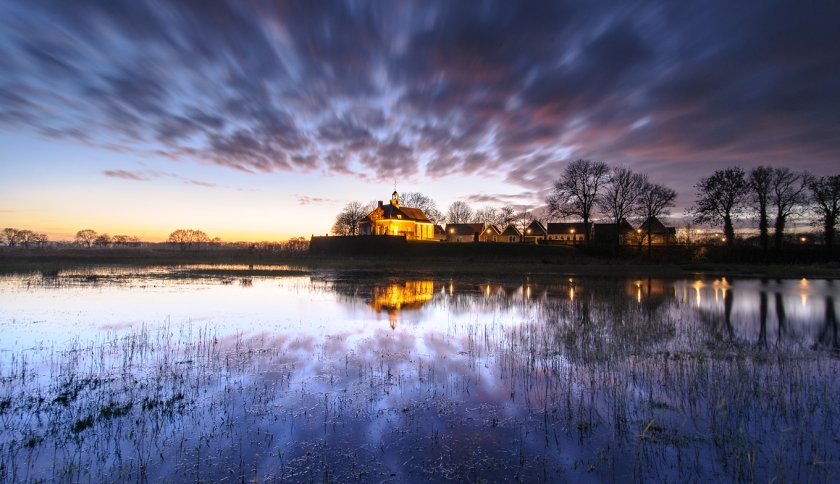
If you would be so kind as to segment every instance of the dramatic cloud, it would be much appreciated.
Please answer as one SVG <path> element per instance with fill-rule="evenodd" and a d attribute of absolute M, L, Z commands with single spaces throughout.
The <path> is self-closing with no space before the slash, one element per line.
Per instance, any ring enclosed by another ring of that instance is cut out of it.
<path fill-rule="evenodd" d="M 216 164 L 247 172 L 316 171 L 389 181 L 395 177 L 467 175 L 498 178 L 541 195 L 571 158 L 591 158 L 632 166 L 683 191 L 714 168 L 728 165 L 783 164 L 820 173 L 835 171 L 840 157 L 840 54 L 840 3 L 805 6 L 783 1 L 578 2 L 556 0 L 461 2 L 439 0 L 395 2 L 362 1 L 218 2 L 36 2 L 12 0 L 0 4 L 0 127 L 33 129 L 42 134 L 183 160 Z M 147 181 L 150 175 L 112 169 L 105 176 Z"/>
<path fill-rule="evenodd" d="M 136 181 L 147 181 L 162 178 L 167 178 L 179 180 L 185 184 L 197 186 L 205 188 L 217 188 L 217 184 L 189 178 L 177 174 L 153 170 L 137 171 L 120 170 L 105 170 L 101 173 L 107 177 Z"/>

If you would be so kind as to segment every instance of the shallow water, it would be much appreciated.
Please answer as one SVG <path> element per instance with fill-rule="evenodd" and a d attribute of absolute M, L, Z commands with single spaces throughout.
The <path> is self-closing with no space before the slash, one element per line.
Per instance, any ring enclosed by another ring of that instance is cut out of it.
<path fill-rule="evenodd" d="M 836 480 L 840 471 L 840 386 L 839 283 L 823 280 L 693 279 L 556 277 L 446 280 L 369 277 L 329 272 L 304 275 L 289 267 L 188 266 L 142 270 L 90 268 L 58 274 L 0 275 L 0 480 L 325 480 L 334 481 L 491 480 L 687 480 L 735 479 Z"/>

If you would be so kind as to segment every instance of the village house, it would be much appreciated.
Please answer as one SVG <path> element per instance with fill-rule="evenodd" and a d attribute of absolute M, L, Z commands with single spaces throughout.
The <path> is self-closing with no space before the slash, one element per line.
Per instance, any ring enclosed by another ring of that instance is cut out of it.
<path fill-rule="evenodd" d="M 482 242 L 499 242 L 501 238 L 501 231 L 495 225 L 491 224 L 487 224 L 484 229 L 479 236 L 479 240 Z"/>
<path fill-rule="evenodd" d="M 540 241 L 545 239 L 547 235 L 547 231 L 544 225 L 540 222 L 534 219 L 526 228 L 523 234 L 524 242 L 537 244 Z"/>
<path fill-rule="evenodd" d="M 676 228 L 666 226 L 655 217 L 651 217 L 642 224 L 639 228 L 639 234 L 640 240 L 644 240 L 645 244 L 647 242 L 648 224 L 651 228 L 651 245 L 673 244 L 676 243 Z"/>
<path fill-rule="evenodd" d="M 636 231 L 626 220 L 622 219 L 620 224 L 606 223 L 595 223 L 592 230 L 593 240 L 596 244 L 612 245 L 616 243 L 616 238 L 618 238 L 618 243 L 621 245 L 631 244 L 637 240 L 638 234 Z"/>
<path fill-rule="evenodd" d="M 410 240 L 435 240 L 435 234 L 434 225 L 420 209 L 400 206 L 398 193 L 394 190 L 389 205 L 379 201 L 378 206 L 360 222 L 360 235 L 391 235 L 404 236 Z"/>
<path fill-rule="evenodd" d="M 520 230 L 512 224 L 509 224 L 502 232 L 499 238 L 499 242 L 512 243 L 522 242 L 522 234 Z"/>
<path fill-rule="evenodd" d="M 581 223 L 548 223 L 546 228 L 547 234 L 547 239 L 553 243 L 565 244 L 572 245 L 585 243 L 585 224 Z"/>
<path fill-rule="evenodd" d="M 446 238 L 446 242 L 477 242 L 480 240 L 480 236 L 486 227 L 483 223 L 459 223 L 457 224 L 448 224 L 445 226 Z"/>

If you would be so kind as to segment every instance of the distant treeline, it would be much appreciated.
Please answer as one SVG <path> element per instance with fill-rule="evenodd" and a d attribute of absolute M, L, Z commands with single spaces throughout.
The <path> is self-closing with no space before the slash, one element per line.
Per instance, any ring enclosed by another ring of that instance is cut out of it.
<path fill-rule="evenodd" d="M 91 249 L 98 248 L 166 248 L 184 251 L 194 251 L 210 249 L 246 249 L 252 252 L 268 253 L 279 252 L 304 251 L 308 249 L 309 242 L 301 237 L 293 238 L 287 241 L 235 242 L 224 242 L 219 237 L 211 238 L 203 231 L 192 229 L 177 229 L 170 234 L 166 242 L 152 242 L 142 241 L 138 236 L 120 235 L 111 235 L 90 229 L 79 230 L 72 241 L 49 241 L 45 234 L 13 228 L 5 228 L 0 234 L 0 244 L 12 248 L 52 248 L 82 247 Z"/>

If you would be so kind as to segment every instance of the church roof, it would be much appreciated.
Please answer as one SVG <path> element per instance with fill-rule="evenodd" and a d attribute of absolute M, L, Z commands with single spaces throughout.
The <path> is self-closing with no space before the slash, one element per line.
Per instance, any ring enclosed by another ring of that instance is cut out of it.
<path fill-rule="evenodd" d="M 372 215 L 381 209 L 383 213 L 377 218 L 384 219 L 395 219 L 406 220 L 424 223 L 431 223 L 422 210 L 417 208 L 397 206 L 390 204 L 386 204 L 376 208 L 365 219 L 367 222 L 373 220 Z"/>
<path fill-rule="evenodd" d="M 650 225 L 652 234 L 674 234 L 676 231 L 675 227 L 667 227 L 660 221 L 655 217 L 651 217 L 643 223 L 640 227 L 645 233 L 648 229 L 648 225 Z"/>

